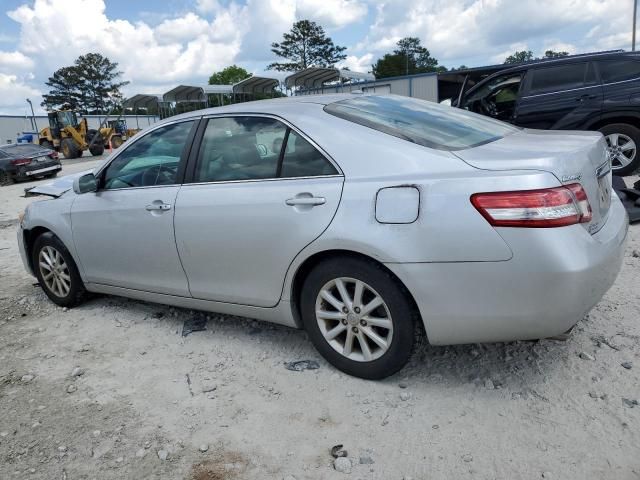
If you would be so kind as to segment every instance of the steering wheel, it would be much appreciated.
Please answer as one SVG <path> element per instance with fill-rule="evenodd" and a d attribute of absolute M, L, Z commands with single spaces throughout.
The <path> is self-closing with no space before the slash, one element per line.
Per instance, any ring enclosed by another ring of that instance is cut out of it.
<path fill-rule="evenodd" d="M 498 110 L 496 105 L 494 101 L 486 97 L 482 97 L 480 100 L 481 105 L 483 110 L 490 116 L 496 118 L 498 114 Z"/>
<path fill-rule="evenodd" d="M 162 185 L 166 185 L 174 183 L 175 179 L 174 172 L 171 168 L 161 165 L 157 165 L 142 171 L 141 182 L 142 186 Z"/>

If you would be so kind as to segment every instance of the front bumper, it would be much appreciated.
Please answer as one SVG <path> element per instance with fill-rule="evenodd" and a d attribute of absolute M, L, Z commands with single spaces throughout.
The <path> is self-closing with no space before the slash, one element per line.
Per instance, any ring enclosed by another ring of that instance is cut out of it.
<path fill-rule="evenodd" d="M 596 235 L 591 235 L 579 225 L 559 228 L 539 229 L 502 228 L 497 230 L 513 251 L 513 259 L 500 262 L 423 263 L 386 264 L 400 279 L 413 295 L 421 314 L 430 344 L 452 344 L 537 339 L 558 335 L 568 330 L 599 302 L 615 280 L 622 264 L 628 221 L 625 209 L 614 194 L 607 222 Z"/>
<path fill-rule="evenodd" d="M 25 242 L 25 238 L 24 231 L 20 224 L 17 231 L 17 237 L 18 247 L 23 264 L 26 271 L 35 276 L 30 263 L 28 259 Z"/>

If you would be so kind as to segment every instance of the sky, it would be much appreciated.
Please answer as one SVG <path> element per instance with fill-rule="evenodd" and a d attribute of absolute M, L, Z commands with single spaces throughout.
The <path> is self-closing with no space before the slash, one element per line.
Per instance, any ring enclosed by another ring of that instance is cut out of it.
<path fill-rule="evenodd" d="M 0 114 L 25 115 L 27 106 L 24 98 L 30 98 L 39 111 L 46 80 L 58 68 L 69 65 L 80 55 L 96 51 L 118 63 L 124 79 L 132 83 L 123 89 L 125 96 L 141 93 L 162 93 L 179 84 L 205 84 L 212 73 L 232 64 L 240 65 L 255 74 L 263 73 L 267 65 L 276 59 L 270 50 L 270 43 L 279 41 L 295 20 L 309 19 L 321 24 L 336 44 L 347 47 L 347 59 L 341 64 L 353 70 L 367 72 L 376 59 L 392 50 L 399 39 L 406 36 L 417 36 L 439 62 L 447 67 L 478 66 L 500 63 L 513 51 L 527 49 L 538 55 L 549 49 L 578 53 L 619 48 L 629 50 L 631 46 L 633 0 L 222 0 L 0 0 Z"/>

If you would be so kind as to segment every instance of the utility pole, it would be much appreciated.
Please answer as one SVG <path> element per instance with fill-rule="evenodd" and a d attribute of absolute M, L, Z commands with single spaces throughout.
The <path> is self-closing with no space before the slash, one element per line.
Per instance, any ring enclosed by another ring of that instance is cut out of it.
<path fill-rule="evenodd" d="M 31 116 L 32 122 L 31 120 L 32 125 L 32 129 L 34 126 L 34 130 L 38 133 L 38 129 L 35 117 L 33 106 L 31 100 L 27 98 L 26 100 L 29 104 L 31 109 L 32 117 Z"/>
<path fill-rule="evenodd" d="M 636 41 L 636 22 L 637 4 L 637 0 L 634 0 L 633 16 L 633 20 L 632 41 L 632 51 L 635 51 Z"/>

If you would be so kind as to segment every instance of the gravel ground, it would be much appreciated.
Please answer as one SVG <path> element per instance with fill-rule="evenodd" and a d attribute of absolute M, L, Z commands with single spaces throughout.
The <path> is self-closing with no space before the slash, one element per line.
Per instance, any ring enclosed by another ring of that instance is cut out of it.
<path fill-rule="evenodd" d="M 97 297 L 68 312 L 51 304 L 22 268 L 15 240 L 16 216 L 28 200 L 17 197 L 26 184 L 0 188 L 0 478 L 75 479 L 344 479 L 640 479 L 640 286 L 640 226 L 631 227 L 623 269 L 615 285 L 565 342 L 551 341 L 422 348 L 406 369 L 386 381 L 370 382 L 345 376 L 326 363 L 313 349 L 304 332 L 236 317 L 208 315 L 205 330 L 182 337 L 183 321 L 199 317 L 199 313 L 112 297 Z M 286 370 L 284 362 L 315 359 L 320 368 L 299 372 Z M 93 166 L 94 160 L 64 164 L 66 174 Z M 348 457 L 334 462 L 329 450 L 341 443 Z"/>

